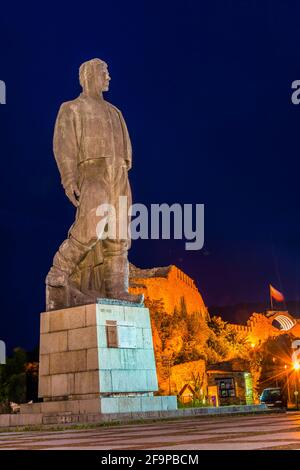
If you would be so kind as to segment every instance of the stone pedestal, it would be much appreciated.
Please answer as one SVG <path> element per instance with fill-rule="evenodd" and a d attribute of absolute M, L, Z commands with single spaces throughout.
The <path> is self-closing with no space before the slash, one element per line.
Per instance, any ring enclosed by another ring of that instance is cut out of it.
<path fill-rule="evenodd" d="M 177 401 L 175 396 L 152 396 L 158 388 L 149 311 L 147 308 L 103 299 L 100 303 L 49 312 L 41 313 L 39 397 L 43 399 L 43 403 L 22 406 L 22 412 L 55 413 L 65 412 L 78 413 L 123 413 L 170 410 L 177 409 Z"/>

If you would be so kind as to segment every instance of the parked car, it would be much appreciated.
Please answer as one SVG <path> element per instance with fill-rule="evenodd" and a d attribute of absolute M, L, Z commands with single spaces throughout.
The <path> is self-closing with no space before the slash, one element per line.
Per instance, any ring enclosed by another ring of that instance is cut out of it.
<path fill-rule="evenodd" d="M 277 387 L 273 387 L 275 388 L 268 388 L 264 389 L 260 397 L 260 402 L 261 404 L 265 404 L 269 407 L 280 408 L 287 408 L 287 400 L 281 388 Z"/>

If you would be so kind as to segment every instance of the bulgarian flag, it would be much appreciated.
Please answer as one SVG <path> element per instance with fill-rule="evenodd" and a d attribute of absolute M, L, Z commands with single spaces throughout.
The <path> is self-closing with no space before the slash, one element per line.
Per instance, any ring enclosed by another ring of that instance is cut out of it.
<path fill-rule="evenodd" d="M 284 296 L 281 292 L 276 289 L 270 284 L 270 297 L 279 302 L 283 302 L 284 300 Z"/>

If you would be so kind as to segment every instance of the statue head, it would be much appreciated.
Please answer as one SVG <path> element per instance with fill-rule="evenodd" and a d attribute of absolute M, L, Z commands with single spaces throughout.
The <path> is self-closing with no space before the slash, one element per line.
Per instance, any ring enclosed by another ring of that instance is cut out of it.
<path fill-rule="evenodd" d="M 89 95 L 100 96 L 103 91 L 108 91 L 110 78 L 108 71 L 107 64 L 103 61 L 97 58 L 84 62 L 80 67 L 79 72 L 79 80 L 84 92 Z"/>

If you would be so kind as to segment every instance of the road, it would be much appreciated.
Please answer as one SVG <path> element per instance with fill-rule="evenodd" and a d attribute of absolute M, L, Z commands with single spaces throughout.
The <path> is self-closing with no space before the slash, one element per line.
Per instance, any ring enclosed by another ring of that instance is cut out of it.
<path fill-rule="evenodd" d="M 285 449 L 289 450 L 300 449 L 300 412 L 295 412 L 286 414 L 275 414 L 248 416 L 197 418 L 145 424 L 136 424 L 88 429 L 38 432 L 16 432 L 0 433 L 0 449 L 12 450 L 17 449 L 58 450 L 117 450 L 187 450 L 250 450 L 259 449 L 270 450 Z"/>

